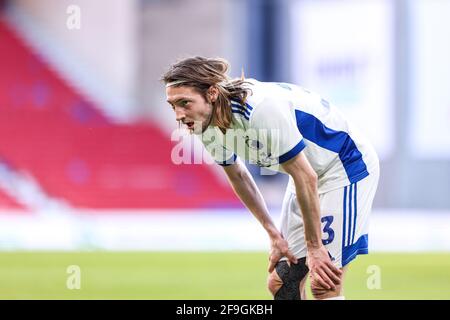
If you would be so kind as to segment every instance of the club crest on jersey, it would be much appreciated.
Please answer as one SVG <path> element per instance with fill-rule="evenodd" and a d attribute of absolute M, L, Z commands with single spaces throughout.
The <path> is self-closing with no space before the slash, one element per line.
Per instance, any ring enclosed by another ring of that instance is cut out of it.
<path fill-rule="evenodd" d="M 250 148 L 259 150 L 263 148 L 263 144 L 260 141 L 251 139 L 247 136 L 245 138 L 245 142 L 248 147 Z"/>
<path fill-rule="evenodd" d="M 265 152 L 261 152 L 263 153 L 258 154 L 258 158 L 256 162 L 257 165 L 261 167 L 269 167 L 274 165 L 277 164 L 277 159 L 273 158 L 271 154 L 272 153 L 266 154 Z"/>

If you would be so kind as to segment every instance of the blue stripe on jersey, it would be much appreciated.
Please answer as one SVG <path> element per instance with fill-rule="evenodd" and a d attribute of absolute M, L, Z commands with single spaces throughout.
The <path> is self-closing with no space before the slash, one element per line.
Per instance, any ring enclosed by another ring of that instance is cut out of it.
<path fill-rule="evenodd" d="M 240 112 L 244 114 L 248 117 L 250 116 L 250 112 L 247 110 L 235 107 L 234 106 L 233 104 L 231 108 L 233 112 L 234 111 Z"/>
<path fill-rule="evenodd" d="M 232 101 L 231 104 L 231 109 L 233 113 L 237 114 L 241 114 L 247 120 L 249 120 L 250 115 L 250 111 L 249 111 L 246 109 L 241 105 Z"/>
<path fill-rule="evenodd" d="M 238 109 L 244 111 L 247 115 L 248 118 L 250 117 L 252 112 L 253 112 L 253 107 L 247 103 L 244 104 L 246 105 L 241 104 L 240 102 L 235 100 L 230 100 L 232 108 Z M 246 119 L 248 120 L 250 119 Z"/>
<path fill-rule="evenodd" d="M 356 182 L 368 176 L 369 174 L 366 165 L 362 159 L 362 155 L 351 138 L 346 132 L 340 131 L 336 131 L 327 127 L 318 119 L 312 115 L 299 110 L 295 111 L 298 129 L 305 138 L 325 149 L 338 153 L 341 161 L 347 174 L 349 181 L 352 183 Z"/>
<path fill-rule="evenodd" d="M 346 236 L 346 216 L 347 198 L 347 187 L 348 186 L 344 187 L 343 205 L 343 231 L 342 244 L 342 248 L 343 248 L 347 245 L 345 244 Z"/>
<path fill-rule="evenodd" d="M 353 189 L 353 185 L 354 184 L 350 185 L 349 196 L 348 200 L 349 204 L 349 212 L 348 219 L 349 217 L 348 230 L 347 245 L 351 245 L 352 227 L 352 202 L 353 198 L 352 195 Z"/>
<path fill-rule="evenodd" d="M 228 166 L 235 163 L 235 162 L 237 158 L 236 154 L 232 154 L 234 155 L 229 159 L 225 161 L 222 162 L 216 161 L 217 164 L 223 166 Z"/>
<path fill-rule="evenodd" d="M 281 156 L 279 157 L 278 162 L 280 164 L 285 162 L 291 159 L 302 151 L 306 146 L 306 145 L 303 139 L 298 143 L 298 144 L 289 151 Z"/>
<path fill-rule="evenodd" d="M 253 110 L 253 107 L 247 103 L 245 103 L 245 106 L 242 105 L 241 102 L 235 100 L 231 100 L 231 103 L 238 105 L 242 107 L 244 107 L 248 109 L 251 110 Z"/>
<path fill-rule="evenodd" d="M 234 107 L 236 106 L 232 104 L 231 107 L 232 105 L 231 109 L 233 113 L 239 114 L 243 115 L 245 119 L 249 120 L 250 115 L 247 110 L 246 110 L 242 108 Z"/>
<path fill-rule="evenodd" d="M 342 253 L 342 267 L 343 267 L 353 260 L 357 255 L 362 254 L 367 254 L 368 252 L 368 234 L 365 234 L 360 237 L 356 242 L 350 246 L 343 248 Z"/>
<path fill-rule="evenodd" d="M 244 112 L 249 118 L 250 114 L 250 111 L 246 109 L 245 109 L 241 106 L 239 106 L 235 104 L 231 104 L 231 106 L 232 110 Z"/>
<path fill-rule="evenodd" d="M 253 111 L 253 107 L 252 107 L 248 104 L 246 103 L 244 107 L 242 104 L 232 101 L 231 100 L 231 105 L 237 107 L 241 108 L 249 112 L 249 114 L 252 109 Z"/>
<path fill-rule="evenodd" d="M 354 215 L 353 226 L 352 243 L 354 242 L 355 234 L 356 225 L 357 213 L 357 183 L 355 183 L 354 186 Z"/>
<path fill-rule="evenodd" d="M 246 115 L 245 112 L 244 112 L 240 110 L 236 110 L 232 108 L 232 113 L 239 114 L 243 116 L 244 116 L 245 119 L 249 120 L 249 116 Z"/>

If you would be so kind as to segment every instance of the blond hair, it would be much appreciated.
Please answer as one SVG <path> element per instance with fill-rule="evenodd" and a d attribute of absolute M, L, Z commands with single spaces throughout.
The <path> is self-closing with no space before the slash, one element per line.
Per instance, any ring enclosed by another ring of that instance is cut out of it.
<path fill-rule="evenodd" d="M 213 108 L 211 124 L 218 127 L 224 133 L 231 127 L 233 118 L 230 105 L 232 100 L 236 101 L 244 105 L 247 97 L 251 89 L 244 86 L 250 82 L 245 81 L 244 76 L 239 79 L 231 79 L 227 74 L 229 68 L 229 64 L 225 59 L 219 58 L 206 58 L 197 56 L 181 60 L 170 66 L 168 71 L 164 74 L 161 80 L 168 86 L 187 86 L 192 87 L 207 100 L 207 91 L 212 85 L 218 89 L 218 99 L 212 104 Z"/>

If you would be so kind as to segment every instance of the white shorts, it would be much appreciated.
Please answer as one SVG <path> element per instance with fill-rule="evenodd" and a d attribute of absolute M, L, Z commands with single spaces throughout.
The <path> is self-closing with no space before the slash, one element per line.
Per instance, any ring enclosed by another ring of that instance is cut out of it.
<path fill-rule="evenodd" d="M 322 241 L 329 253 L 334 264 L 338 267 L 342 267 L 346 265 L 358 255 L 368 253 L 368 242 L 369 218 L 378 183 L 379 175 L 378 170 L 362 180 L 342 188 L 337 189 L 323 194 L 319 194 L 319 198 L 321 211 L 322 233 Z M 291 191 L 287 190 L 283 202 L 282 209 L 280 230 L 284 238 L 288 241 L 291 252 L 298 258 L 305 257 L 307 251 L 304 234 L 304 228 L 303 221 L 296 194 Z"/>

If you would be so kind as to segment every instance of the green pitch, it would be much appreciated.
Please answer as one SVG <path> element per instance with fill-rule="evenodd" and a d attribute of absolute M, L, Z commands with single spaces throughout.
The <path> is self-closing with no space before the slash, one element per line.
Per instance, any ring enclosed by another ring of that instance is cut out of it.
<path fill-rule="evenodd" d="M 76 253 L 32 252 L 2 252 L 0 256 L 0 299 L 272 299 L 266 288 L 267 264 L 268 258 L 266 253 L 229 252 L 213 253 L 182 253 L 126 252 L 88 252 Z M 373 254 L 358 257 L 350 266 L 350 271 L 346 279 L 345 293 L 346 299 L 450 299 L 450 253 L 439 254 Z M 67 289 L 67 280 L 74 274 L 67 274 L 67 268 L 72 264 L 80 267 L 80 289 Z M 379 272 L 380 278 L 373 278 Z"/>

